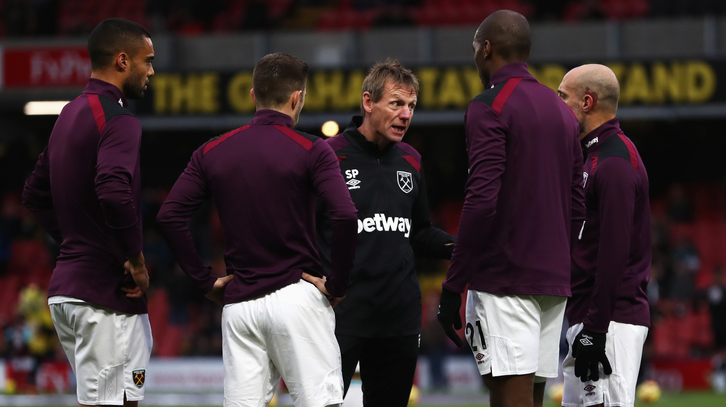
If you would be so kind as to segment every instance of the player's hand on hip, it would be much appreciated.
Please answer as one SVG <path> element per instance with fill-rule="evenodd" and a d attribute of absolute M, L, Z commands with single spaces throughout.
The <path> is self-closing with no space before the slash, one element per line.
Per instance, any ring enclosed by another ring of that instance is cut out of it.
<path fill-rule="evenodd" d="M 322 293 L 323 293 L 330 303 L 333 308 L 345 297 L 335 297 L 330 294 L 327 290 L 325 286 L 326 281 L 327 281 L 326 277 L 319 278 L 311 275 L 307 273 L 303 273 L 302 276 L 303 279 L 311 283 Z"/>
<path fill-rule="evenodd" d="M 575 337 L 572 347 L 572 354 L 575 360 L 575 376 L 580 378 L 583 383 L 589 380 L 595 381 L 599 381 L 599 364 L 602 364 L 604 374 L 608 375 L 612 373 L 612 369 L 605 352 L 606 334 L 602 333 L 593 333 L 583 330 Z"/>
<path fill-rule="evenodd" d="M 205 297 L 218 304 L 222 305 L 223 303 L 224 292 L 227 284 L 234 278 L 234 274 L 231 274 L 224 277 L 218 278 L 215 282 L 211 290 L 206 293 Z"/>
<path fill-rule="evenodd" d="M 124 263 L 125 274 L 131 274 L 136 286 L 132 288 L 122 287 L 121 290 L 125 292 L 127 297 L 134 298 L 138 298 L 144 295 L 148 289 L 149 285 L 149 277 L 148 272 L 145 266 L 145 261 L 142 253 L 137 256 L 132 257 Z"/>
<path fill-rule="evenodd" d="M 446 335 L 459 347 L 463 347 L 463 341 L 456 331 L 457 330 L 462 328 L 462 322 L 460 313 L 460 309 L 462 301 L 460 294 L 442 287 L 442 291 L 437 315 L 437 319 L 443 328 Z"/>

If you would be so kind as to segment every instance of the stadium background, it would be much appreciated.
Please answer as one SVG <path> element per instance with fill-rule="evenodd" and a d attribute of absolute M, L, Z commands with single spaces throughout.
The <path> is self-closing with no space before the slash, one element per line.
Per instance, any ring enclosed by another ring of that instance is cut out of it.
<path fill-rule="evenodd" d="M 393 57 L 415 70 L 421 81 L 420 102 L 405 140 L 421 152 L 425 166 L 434 223 L 452 233 L 456 233 L 467 173 L 463 117 L 468 101 L 482 90 L 472 59 L 471 42 L 477 24 L 494 10 L 505 8 L 521 12 L 531 20 L 533 41 L 530 69 L 541 82 L 555 89 L 567 70 L 582 63 L 599 62 L 612 66 L 622 85 L 619 115 L 623 129 L 638 147 L 649 171 L 653 220 L 653 268 L 649 292 L 653 308 L 653 325 L 646 347 L 642 378 L 656 380 L 665 391 L 726 391 L 725 352 L 714 343 L 713 326 L 726 326 L 726 299 L 717 288 L 726 259 L 726 2 L 711 0 L 454 0 L 241 0 L 0 0 L 0 326 L 0 389 L 11 394 L 67 392 L 74 384 L 45 309 L 44 293 L 58 248 L 42 231 L 19 202 L 22 185 L 47 142 L 56 115 L 25 115 L 26 102 L 75 99 L 88 79 L 90 65 L 85 47 L 87 35 L 98 22 L 108 17 L 124 17 L 145 25 L 152 33 L 156 52 L 155 71 L 146 98 L 132 106 L 142 123 L 142 180 L 144 187 L 144 251 L 151 276 L 149 296 L 157 379 L 150 367 L 148 392 L 220 392 L 218 358 L 221 354 L 220 308 L 204 299 L 175 264 L 153 221 L 158 208 L 194 150 L 208 139 L 249 122 L 255 109 L 249 96 L 252 66 L 266 53 L 281 51 L 301 57 L 311 66 L 306 105 L 298 128 L 322 136 L 321 125 L 330 119 L 343 127 L 358 110 L 361 81 L 371 63 Z M 418 267 L 424 298 L 422 348 L 417 380 L 425 399 L 440 394 L 478 394 L 481 386 L 467 351 L 454 348 L 435 321 L 435 308 L 447 263 L 419 259 Z M 224 273 L 223 236 L 212 205 L 200 211 L 191 223 L 198 248 L 217 273 Z"/>

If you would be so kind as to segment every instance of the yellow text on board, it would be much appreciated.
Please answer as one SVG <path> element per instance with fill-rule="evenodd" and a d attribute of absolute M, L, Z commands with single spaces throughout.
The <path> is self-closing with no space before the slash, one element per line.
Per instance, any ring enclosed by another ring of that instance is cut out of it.
<path fill-rule="evenodd" d="M 717 77 L 715 70 L 708 62 L 699 60 L 683 61 L 626 62 L 614 62 L 606 64 L 614 71 L 621 84 L 620 106 L 632 105 L 691 104 L 708 103 L 716 91 Z M 211 115 L 226 113 L 237 113 L 248 114 L 254 112 L 255 106 L 250 94 L 253 84 L 251 71 L 242 71 L 224 76 L 217 72 L 194 73 L 159 73 L 152 79 L 154 115 L 178 115 L 182 114 Z M 418 108 L 429 110 L 466 109 L 468 102 L 485 89 L 474 66 L 453 66 L 449 67 L 422 67 L 414 70 L 420 81 L 420 91 L 418 97 Z M 308 79 L 305 111 L 355 112 L 360 109 L 361 89 L 365 74 L 364 69 L 312 71 Z M 568 68 L 561 64 L 530 65 L 530 72 L 544 85 L 556 90 Z M 228 111 L 222 112 L 224 105 L 228 106 Z"/>

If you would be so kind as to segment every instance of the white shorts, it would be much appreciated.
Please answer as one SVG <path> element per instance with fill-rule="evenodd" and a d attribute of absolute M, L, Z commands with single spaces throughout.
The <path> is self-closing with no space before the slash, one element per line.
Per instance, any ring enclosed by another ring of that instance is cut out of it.
<path fill-rule="evenodd" d="M 224 394 L 224 407 L 267 407 L 282 376 L 296 407 L 321 407 L 343 403 L 343 385 L 340 350 L 334 333 L 335 325 L 334 311 L 325 296 L 311 283 L 302 280 L 260 298 L 224 306 L 222 315 L 223 355 L 225 373 Z"/>
<path fill-rule="evenodd" d="M 145 377 L 153 343 L 148 314 L 123 314 L 107 308 L 83 302 L 70 302 L 54 303 L 50 302 L 49 306 L 53 322 L 63 348 L 77 379 L 77 396 L 79 404 L 92 405 L 124 405 L 124 393 L 128 401 L 143 400 Z"/>
<path fill-rule="evenodd" d="M 553 378 L 558 376 L 558 358 L 559 342 L 567 297 L 539 295 L 507 296 L 469 290 L 467 298 L 465 336 L 470 345 L 481 376 L 491 373 L 493 377 L 512 375 L 524 375 L 534 373 L 538 379 Z"/>
<path fill-rule="evenodd" d="M 571 345 L 568 354 L 563 362 L 564 386 L 562 405 L 568 407 L 590 406 L 604 403 L 605 407 L 616 406 L 633 406 L 635 401 L 635 394 L 643 347 L 648 331 L 648 327 L 614 322 L 610 322 L 606 339 L 606 354 L 613 370 L 611 375 L 605 376 L 601 365 L 600 368 L 600 379 L 594 382 L 590 381 L 583 382 L 574 375 L 575 360 L 572 356 Z M 577 335 L 582 329 L 583 324 L 579 323 L 569 328 L 566 335 L 568 344 L 572 343 Z"/>

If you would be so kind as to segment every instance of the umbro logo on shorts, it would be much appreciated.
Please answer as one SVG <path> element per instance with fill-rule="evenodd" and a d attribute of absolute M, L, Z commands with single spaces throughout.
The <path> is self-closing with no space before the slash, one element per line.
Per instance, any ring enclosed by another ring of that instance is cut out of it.
<path fill-rule="evenodd" d="M 145 369 L 141 369 L 139 370 L 133 370 L 132 373 L 132 377 L 134 384 L 137 388 L 142 388 L 145 382 Z"/>
<path fill-rule="evenodd" d="M 588 392 L 590 392 L 596 388 L 597 387 L 591 384 L 588 384 L 588 385 L 584 387 L 584 390 Z"/>
<path fill-rule="evenodd" d="M 485 356 L 484 354 L 480 353 L 479 352 L 476 356 L 476 359 L 479 360 L 483 359 Z"/>

